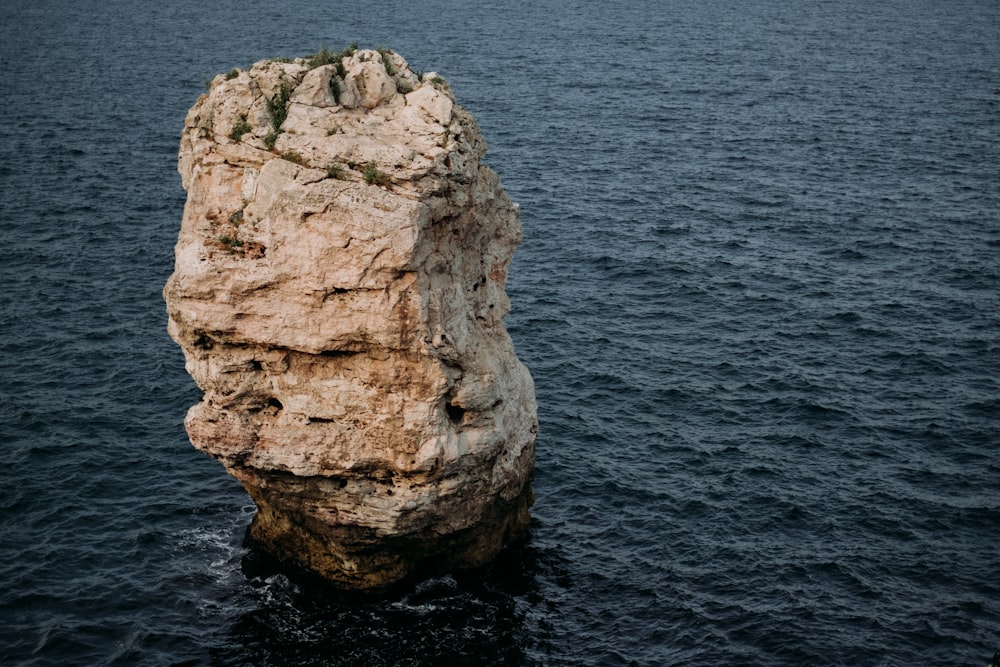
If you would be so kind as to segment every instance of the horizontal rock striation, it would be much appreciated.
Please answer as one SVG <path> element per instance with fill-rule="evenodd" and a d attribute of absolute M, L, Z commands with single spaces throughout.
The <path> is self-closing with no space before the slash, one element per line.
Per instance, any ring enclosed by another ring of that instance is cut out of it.
<path fill-rule="evenodd" d="M 188 197 L 175 253 L 175 270 L 164 289 L 171 335 L 184 351 L 188 371 L 205 394 L 184 421 L 193 445 L 218 459 L 241 482 L 259 507 L 248 534 L 255 545 L 347 588 L 380 590 L 416 572 L 479 566 L 527 532 L 537 419 L 531 376 L 517 358 L 502 320 L 510 308 L 504 289 L 509 262 L 520 239 L 519 215 L 493 172 L 478 162 L 487 148 L 471 115 L 455 103 L 446 82 L 434 74 L 416 75 L 401 56 L 388 51 L 357 50 L 286 62 L 266 61 L 216 77 L 186 117 L 178 165 Z"/>

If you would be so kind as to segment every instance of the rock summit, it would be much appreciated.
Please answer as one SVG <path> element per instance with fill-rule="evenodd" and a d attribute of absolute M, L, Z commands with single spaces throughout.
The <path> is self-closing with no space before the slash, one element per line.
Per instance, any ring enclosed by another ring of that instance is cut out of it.
<path fill-rule="evenodd" d="M 378 590 L 414 575 L 484 565 L 507 543 L 526 536 L 537 421 L 532 379 L 517 357 L 503 320 L 510 307 L 504 288 L 509 263 L 520 238 L 519 214 L 492 171 L 479 162 L 487 147 L 471 114 L 456 104 L 447 83 L 434 73 L 419 75 L 391 50 L 347 50 L 288 61 L 263 61 L 216 77 L 186 116 L 178 167 L 188 196 L 175 252 L 175 270 L 164 290 L 171 336 L 183 349 L 187 369 L 205 395 L 188 413 L 184 424 L 194 446 L 218 459 L 244 486 L 258 507 L 248 533 L 249 542 L 271 555 L 318 574 L 344 588 Z"/>

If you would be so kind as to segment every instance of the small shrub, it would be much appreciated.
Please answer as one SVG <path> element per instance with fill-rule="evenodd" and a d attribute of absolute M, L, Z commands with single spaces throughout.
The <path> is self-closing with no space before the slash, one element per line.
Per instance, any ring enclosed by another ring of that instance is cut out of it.
<path fill-rule="evenodd" d="M 353 42 L 341 52 L 340 57 L 336 63 L 338 75 L 342 78 L 346 76 L 346 71 L 341 59 L 350 57 L 359 49 L 357 42 Z"/>
<path fill-rule="evenodd" d="M 338 180 L 347 180 L 347 174 L 343 167 L 337 164 L 331 164 L 327 166 L 327 174 L 328 178 L 332 178 Z"/>
<path fill-rule="evenodd" d="M 229 221 L 234 227 L 238 227 L 244 220 L 244 209 L 242 208 L 233 212 L 229 217 Z"/>
<path fill-rule="evenodd" d="M 220 237 L 219 238 L 219 242 L 231 252 L 235 252 L 243 245 L 243 241 L 234 235 L 232 237 L 225 235 Z"/>
<path fill-rule="evenodd" d="M 238 77 L 240 73 L 238 69 L 232 68 L 225 76 L 226 81 L 234 79 Z"/>
<path fill-rule="evenodd" d="M 271 119 L 273 129 L 280 132 L 280 128 L 287 117 L 288 103 L 292 90 L 288 83 L 283 81 L 280 85 L 278 90 L 271 99 L 267 100 L 267 106 Z"/>
<path fill-rule="evenodd" d="M 331 52 L 323 46 L 317 53 L 305 56 L 307 66 L 311 69 L 330 64 L 336 64 L 340 59 L 340 53 Z"/>
<path fill-rule="evenodd" d="M 336 55 L 336 62 L 339 63 L 341 59 L 350 57 L 359 50 L 359 46 L 357 42 L 353 42 Z"/>
<path fill-rule="evenodd" d="M 332 52 L 324 47 L 314 54 L 307 55 L 303 57 L 307 66 L 311 69 L 322 66 L 332 64 L 336 66 L 338 74 L 343 77 L 346 72 L 341 59 L 352 56 L 358 49 L 357 41 L 353 43 L 340 52 Z"/>
<path fill-rule="evenodd" d="M 241 141 L 242 136 L 252 131 L 252 128 L 248 122 L 245 115 L 240 117 L 240 121 L 234 126 L 230 134 L 230 138 L 235 141 Z"/>
<path fill-rule="evenodd" d="M 396 87 L 398 92 L 405 95 L 413 91 L 413 87 L 408 83 L 402 80 L 398 81 Z"/>
<path fill-rule="evenodd" d="M 383 47 L 379 47 L 375 49 L 382 56 L 382 61 L 388 75 L 393 76 L 396 72 L 391 57 L 392 52 L 388 49 Z"/>
<path fill-rule="evenodd" d="M 299 152 L 295 151 L 287 151 L 281 154 L 281 158 L 299 165 L 305 166 L 305 161 L 303 157 Z"/>
<path fill-rule="evenodd" d="M 448 86 L 447 81 L 443 77 L 439 76 L 434 76 L 429 82 L 437 88 L 447 88 Z"/>
<path fill-rule="evenodd" d="M 292 87 L 288 83 L 283 81 L 280 85 L 278 90 L 271 99 L 267 100 L 267 106 L 271 119 L 272 130 L 264 139 L 264 144 L 268 150 L 272 150 L 281 131 L 281 126 L 287 118 L 288 106 L 288 102 L 292 91 Z"/>
<path fill-rule="evenodd" d="M 390 184 L 390 179 L 388 175 L 377 168 L 374 162 L 370 162 L 364 166 L 363 174 L 364 180 L 370 185 L 375 185 L 384 186 Z"/>

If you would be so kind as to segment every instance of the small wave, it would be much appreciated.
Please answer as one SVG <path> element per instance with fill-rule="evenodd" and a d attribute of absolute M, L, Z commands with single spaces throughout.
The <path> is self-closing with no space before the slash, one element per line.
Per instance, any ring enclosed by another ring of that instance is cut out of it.
<path fill-rule="evenodd" d="M 856 323 L 861 321 L 864 319 L 861 314 L 855 311 L 844 311 L 842 312 L 838 312 L 828 316 L 827 319 L 839 322 L 848 323 Z"/>

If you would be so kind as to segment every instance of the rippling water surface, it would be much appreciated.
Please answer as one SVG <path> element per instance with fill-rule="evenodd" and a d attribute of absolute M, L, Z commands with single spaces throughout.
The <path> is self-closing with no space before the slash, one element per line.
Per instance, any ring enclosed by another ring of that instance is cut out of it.
<path fill-rule="evenodd" d="M 0 6 L 0 185 L 0 436 L 5 460 L 0 477 L 0 663 L 16 665 L 982 665 L 1000 646 L 1000 4 L 988 0 L 860 2 L 749 0 L 461 2 L 167 2 L 37 0 Z M 184 198 L 174 164 L 183 116 L 213 74 L 269 57 L 344 46 L 392 46 L 418 69 L 440 71 L 479 121 L 492 148 L 487 158 L 522 209 L 525 235 L 511 271 L 509 329 L 536 380 L 541 423 L 532 541 L 478 577 L 433 579 L 389 600 L 363 601 L 337 597 L 257 562 L 241 543 L 254 508 L 239 486 L 185 440 L 182 416 L 199 395 L 166 331 L 160 289 L 169 274 Z"/>

